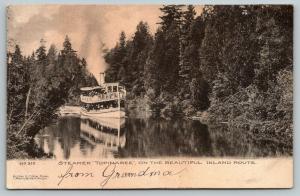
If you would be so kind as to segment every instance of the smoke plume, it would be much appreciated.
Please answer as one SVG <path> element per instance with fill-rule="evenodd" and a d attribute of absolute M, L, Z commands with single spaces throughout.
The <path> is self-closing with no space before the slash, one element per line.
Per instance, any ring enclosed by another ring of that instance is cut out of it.
<path fill-rule="evenodd" d="M 25 55 L 29 55 L 40 46 L 39 40 L 43 38 L 46 42 L 46 46 L 55 45 L 58 50 L 62 49 L 62 44 L 67 34 L 71 40 L 73 49 L 77 51 L 79 56 L 86 58 L 89 70 L 99 81 L 99 73 L 104 71 L 108 67 L 103 58 L 102 50 L 104 45 L 109 48 L 114 47 L 119 37 L 120 32 L 125 31 L 128 40 L 136 29 L 136 25 L 141 21 L 147 22 L 150 28 L 150 32 L 155 33 L 159 19 L 160 11 L 159 9 L 160 5 L 128 5 L 124 6 L 110 5 L 15 5 L 9 7 L 7 15 L 8 19 L 7 25 L 8 31 L 7 35 L 9 40 L 13 40 L 20 45 L 21 49 Z"/>

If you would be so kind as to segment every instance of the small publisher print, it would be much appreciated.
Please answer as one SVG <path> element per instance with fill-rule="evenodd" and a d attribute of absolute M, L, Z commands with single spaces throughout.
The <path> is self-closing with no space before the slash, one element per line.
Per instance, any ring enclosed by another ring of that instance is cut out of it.
<path fill-rule="evenodd" d="M 47 175 L 34 175 L 29 174 L 25 175 L 13 175 L 13 179 L 16 180 L 46 180 L 50 177 Z"/>

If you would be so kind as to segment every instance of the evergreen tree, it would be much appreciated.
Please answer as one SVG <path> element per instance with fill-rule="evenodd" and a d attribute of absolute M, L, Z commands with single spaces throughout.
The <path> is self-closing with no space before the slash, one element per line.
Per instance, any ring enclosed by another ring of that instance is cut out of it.
<path fill-rule="evenodd" d="M 128 85 L 133 91 L 138 96 L 145 92 L 144 86 L 144 82 L 143 77 L 146 61 L 153 43 L 152 37 L 149 32 L 149 29 L 148 24 L 141 21 L 137 26 L 136 31 L 133 37 L 132 42 L 132 47 L 128 47 L 129 62 L 127 62 L 127 72 L 131 77 L 127 79 L 127 84 L 133 84 L 133 86 Z"/>
<path fill-rule="evenodd" d="M 33 143 L 29 140 L 42 128 L 48 124 L 58 107 L 64 104 L 79 104 L 79 99 L 80 87 L 85 86 L 91 86 L 96 84 L 96 80 L 87 70 L 87 66 L 85 60 L 81 60 L 77 57 L 76 53 L 72 48 L 70 40 L 66 37 L 63 50 L 58 55 L 54 45 L 51 45 L 47 53 L 43 40 L 41 42 L 41 46 L 31 56 L 25 57 L 22 54 L 19 46 L 15 45 L 15 51 L 7 53 L 8 79 L 8 104 L 7 108 L 8 118 L 8 157 L 10 158 L 34 156 Z"/>
<path fill-rule="evenodd" d="M 75 51 L 72 49 L 72 45 L 68 36 L 69 35 L 66 35 L 63 45 L 63 50 L 61 51 L 62 55 L 74 54 Z"/>
<path fill-rule="evenodd" d="M 124 58 L 126 54 L 126 36 L 123 30 L 120 34 L 119 40 L 115 47 L 108 53 L 106 54 L 104 58 L 105 58 L 106 62 L 110 64 L 110 68 L 106 71 L 106 76 L 105 80 L 109 82 L 115 82 L 119 80 L 118 76 L 119 70 L 123 66 L 124 62 Z"/>
<path fill-rule="evenodd" d="M 41 39 L 40 42 L 41 45 L 40 46 L 36 51 L 36 55 L 37 59 L 36 63 L 37 69 L 36 68 L 37 73 L 35 74 L 40 77 L 44 77 L 46 67 L 48 63 L 47 59 L 46 48 L 45 43 L 46 43 L 44 39 Z"/>
<path fill-rule="evenodd" d="M 145 70 L 143 78 L 144 78 L 145 82 L 146 95 L 150 98 L 151 101 L 154 101 L 160 94 L 162 89 L 161 86 L 161 82 L 162 74 L 160 71 L 161 67 L 159 66 L 165 54 L 164 51 L 164 43 L 165 43 L 162 29 L 159 28 L 156 33 L 155 35 L 153 47 L 151 51 L 150 52 L 145 65 Z"/>
<path fill-rule="evenodd" d="M 119 43 L 120 46 L 119 47 L 120 52 L 123 54 L 124 53 L 126 49 L 125 50 L 126 44 L 126 36 L 124 31 L 123 30 L 120 34 Z"/>
<path fill-rule="evenodd" d="M 181 29 L 180 46 L 180 62 L 179 64 L 180 68 L 179 72 L 181 87 L 179 90 L 179 94 L 182 99 L 190 99 L 190 92 L 189 85 L 193 78 L 201 74 L 198 74 L 199 70 L 199 58 L 198 51 L 202 41 L 204 34 L 204 26 L 200 17 L 196 19 L 194 18 L 196 13 L 193 6 L 189 5 L 187 9 L 184 13 L 182 31 Z"/>
<path fill-rule="evenodd" d="M 256 27 L 259 34 L 258 40 L 260 47 L 260 51 L 258 57 L 255 71 L 256 73 L 255 79 L 255 83 L 261 91 L 265 91 L 272 87 L 272 83 L 276 83 L 276 75 L 279 70 L 287 66 L 292 67 L 292 63 L 291 58 L 287 58 L 292 56 L 292 49 L 291 51 L 292 42 L 291 40 L 293 36 L 285 30 L 289 29 L 289 32 L 292 32 L 290 24 L 286 24 L 282 23 L 282 18 L 278 17 L 277 13 L 280 13 L 280 9 L 288 9 L 288 7 L 275 7 L 265 6 L 257 12 L 258 18 L 257 27 Z M 290 20 L 287 20 L 286 23 L 291 22 L 291 15 L 291 10 L 286 10 L 286 15 Z"/>
<path fill-rule="evenodd" d="M 55 45 L 53 44 L 52 43 L 49 49 L 47 54 L 47 58 L 49 63 L 52 64 L 57 60 L 57 50 Z"/>
<path fill-rule="evenodd" d="M 27 88 L 26 73 L 25 74 L 26 69 L 24 61 L 24 58 L 21 53 L 20 47 L 17 44 L 15 47 L 15 51 L 12 53 L 8 53 L 7 57 L 8 59 L 8 70 L 7 74 L 8 80 L 7 79 L 8 85 L 7 91 L 8 95 L 8 99 L 7 106 L 8 117 L 11 122 L 13 122 L 17 121 L 21 119 L 24 120 L 24 112 Z"/>
<path fill-rule="evenodd" d="M 180 26 L 181 25 L 182 9 L 183 5 L 163 5 L 162 9 L 161 7 L 160 9 L 163 14 L 164 15 L 160 16 L 161 22 L 158 24 L 161 24 L 162 30 L 165 31 L 171 27 L 174 23 L 176 26 Z"/>
<path fill-rule="evenodd" d="M 198 77 L 195 77 L 191 80 L 190 85 L 191 98 L 191 102 L 194 108 L 198 111 L 203 111 L 207 109 L 209 107 L 210 103 L 208 96 L 209 90 L 209 86 L 208 84 L 200 74 Z"/>
<path fill-rule="evenodd" d="M 161 16 L 162 35 L 164 39 L 164 43 L 156 43 L 158 44 L 162 44 L 164 48 L 165 53 L 162 59 L 158 63 L 160 72 L 162 77 L 160 78 L 162 85 L 162 87 L 166 93 L 171 94 L 176 94 L 178 78 L 179 66 L 180 44 L 180 30 L 182 23 L 182 11 L 181 9 L 182 5 L 167 5 L 169 6 L 164 6 L 161 9 L 163 16 Z"/>

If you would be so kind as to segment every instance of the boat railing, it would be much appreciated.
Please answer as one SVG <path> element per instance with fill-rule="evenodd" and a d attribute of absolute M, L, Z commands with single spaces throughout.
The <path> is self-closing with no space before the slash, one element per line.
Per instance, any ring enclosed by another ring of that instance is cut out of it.
<path fill-rule="evenodd" d="M 91 96 L 81 95 L 80 98 L 81 96 L 81 101 L 86 102 L 97 102 L 109 100 L 116 99 L 124 99 L 125 97 L 126 96 L 122 93 L 116 92 L 111 92 L 113 93 L 102 94 Z"/>

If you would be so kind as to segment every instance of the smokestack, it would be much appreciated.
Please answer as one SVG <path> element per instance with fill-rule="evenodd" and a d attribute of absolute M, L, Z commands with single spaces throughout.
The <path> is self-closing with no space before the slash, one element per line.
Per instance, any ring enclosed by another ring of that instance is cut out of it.
<path fill-rule="evenodd" d="M 101 72 L 100 75 L 99 85 L 103 85 L 105 82 L 105 73 L 103 72 Z"/>

